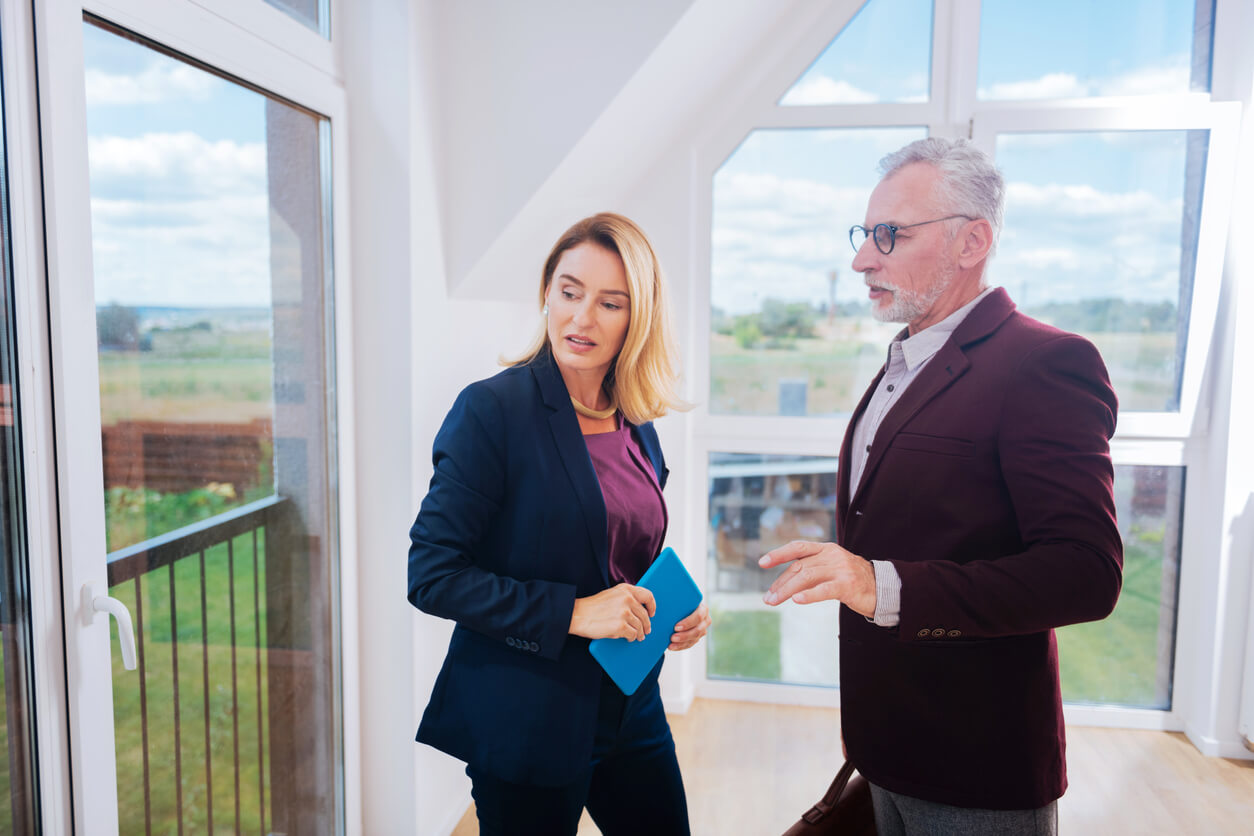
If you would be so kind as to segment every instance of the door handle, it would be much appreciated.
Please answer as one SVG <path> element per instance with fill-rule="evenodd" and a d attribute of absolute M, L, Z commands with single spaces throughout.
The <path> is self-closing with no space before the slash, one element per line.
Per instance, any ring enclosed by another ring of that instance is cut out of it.
<path fill-rule="evenodd" d="M 88 584 L 83 587 L 84 618 L 89 624 L 97 612 L 105 612 L 117 621 L 120 647 L 124 668 L 129 671 L 137 668 L 135 639 L 131 614 L 123 602 L 106 594 L 98 594 L 99 588 L 94 584 Z"/>

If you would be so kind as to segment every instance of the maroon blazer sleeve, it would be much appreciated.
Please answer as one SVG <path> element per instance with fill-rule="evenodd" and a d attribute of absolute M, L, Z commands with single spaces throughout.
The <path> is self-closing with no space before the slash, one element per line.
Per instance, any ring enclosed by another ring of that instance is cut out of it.
<path fill-rule="evenodd" d="M 988 452 L 998 458 L 1004 494 L 1018 525 L 1021 548 L 1006 553 L 964 556 L 966 560 L 892 560 L 902 582 L 899 636 L 902 641 L 924 640 L 940 624 L 948 635 L 972 639 L 1025 634 L 1073 623 L 1101 619 L 1113 611 L 1122 583 L 1122 544 L 1115 520 L 1112 466 L 1108 443 L 1116 425 L 1117 403 L 1104 365 L 1095 347 L 1082 337 L 1061 333 L 1026 352 L 999 392 L 990 392 L 980 405 L 967 404 L 965 408 L 997 412 L 995 448 Z"/>

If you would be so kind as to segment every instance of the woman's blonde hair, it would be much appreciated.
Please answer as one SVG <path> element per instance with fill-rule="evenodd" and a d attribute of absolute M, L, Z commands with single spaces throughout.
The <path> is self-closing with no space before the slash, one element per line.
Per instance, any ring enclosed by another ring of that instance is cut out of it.
<path fill-rule="evenodd" d="M 545 263 L 539 293 L 540 305 L 544 305 L 559 260 L 565 252 L 583 243 L 593 243 L 619 256 L 625 269 L 629 291 L 630 319 L 623 346 L 607 374 L 602 387 L 632 424 L 641 424 L 662 416 L 670 409 L 691 408 L 674 393 L 678 380 L 675 344 L 664 277 L 657 257 L 645 233 L 630 219 L 614 213 L 602 212 L 579 221 L 565 231 L 553 247 Z M 552 351 L 548 338 L 547 321 L 542 321 L 540 331 L 526 352 L 516 359 L 502 361 L 507 365 L 525 365 Z"/>

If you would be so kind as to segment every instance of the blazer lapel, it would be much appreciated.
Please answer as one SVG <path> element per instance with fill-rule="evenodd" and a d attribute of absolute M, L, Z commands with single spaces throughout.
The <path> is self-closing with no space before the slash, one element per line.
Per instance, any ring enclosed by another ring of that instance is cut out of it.
<path fill-rule="evenodd" d="M 558 370 L 550 357 L 546 353 L 529 365 L 539 386 L 544 403 L 551 411 L 547 421 L 564 468 L 570 479 L 588 531 L 591 546 L 604 582 L 608 588 L 610 584 L 608 561 L 608 525 L 603 496 L 567 390 Z"/>
<path fill-rule="evenodd" d="M 838 542 L 841 538 L 850 505 L 854 486 L 850 484 L 850 468 L 846 465 L 852 461 L 852 440 L 857 423 L 866 411 L 872 396 L 886 372 L 886 366 L 882 366 L 864 393 L 860 401 L 849 419 L 839 453 L 838 464 L 837 506 Z"/>
<path fill-rule="evenodd" d="M 986 337 L 1000 326 L 1016 309 L 1003 288 L 997 288 L 971 311 L 886 414 L 875 434 L 861 480 L 868 483 L 897 434 L 905 424 L 967 371 L 970 365 L 965 352 L 965 347 Z M 863 410 L 883 375 L 883 370 L 867 390 L 859 409 Z M 857 486 L 846 486 L 846 496 L 851 504 L 853 492 Z M 852 436 L 852 421 L 845 445 Z M 850 452 L 842 448 L 842 456 Z"/>

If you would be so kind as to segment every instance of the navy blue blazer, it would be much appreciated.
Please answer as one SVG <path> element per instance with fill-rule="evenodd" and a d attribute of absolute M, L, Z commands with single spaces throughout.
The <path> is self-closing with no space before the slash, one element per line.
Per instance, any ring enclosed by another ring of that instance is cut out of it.
<path fill-rule="evenodd" d="M 544 785 L 566 784 L 590 764 L 603 671 L 588 651 L 588 640 L 567 634 L 575 600 L 610 587 L 606 512 L 601 490 L 564 382 L 550 355 L 545 353 L 527 365 L 510 368 L 462 390 L 433 442 L 433 477 L 412 529 L 408 566 L 408 598 L 419 610 L 458 622 L 416 738 L 509 782 Z M 649 422 L 631 429 L 664 488 L 668 473 L 654 427 Z M 649 680 L 636 693 L 649 693 Z"/>

